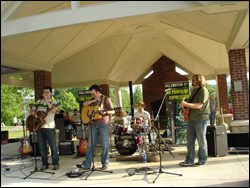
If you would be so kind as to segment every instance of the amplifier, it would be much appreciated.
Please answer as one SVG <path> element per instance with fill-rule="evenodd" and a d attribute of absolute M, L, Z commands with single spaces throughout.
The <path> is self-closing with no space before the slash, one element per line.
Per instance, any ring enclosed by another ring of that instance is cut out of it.
<path fill-rule="evenodd" d="M 67 141 L 65 142 L 59 142 L 59 155 L 70 155 L 74 154 L 74 142 L 72 141 Z"/>
<path fill-rule="evenodd" d="M 208 126 L 207 129 L 206 135 L 208 150 L 208 155 L 211 156 L 224 156 L 228 154 L 228 148 L 227 135 L 227 131 L 225 126 L 223 125 L 221 126 Z"/>

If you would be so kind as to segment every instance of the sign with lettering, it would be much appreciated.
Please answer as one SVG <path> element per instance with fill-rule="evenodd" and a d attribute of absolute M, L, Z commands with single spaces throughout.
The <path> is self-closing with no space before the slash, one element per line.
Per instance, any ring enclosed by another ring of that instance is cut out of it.
<path fill-rule="evenodd" d="M 167 110 L 166 108 L 167 113 L 168 121 L 170 125 L 169 128 L 170 131 L 172 136 L 173 143 L 178 144 L 185 142 L 183 138 L 186 134 L 186 130 L 182 129 L 183 128 L 188 124 L 184 122 L 184 117 L 182 113 L 182 109 L 179 104 L 182 101 L 189 98 L 189 81 L 181 81 L 179 82 L 169 82 L 165 83 L 165 90 L 167 95 L 166 98 L 167 106 L 166 104 Z"/>

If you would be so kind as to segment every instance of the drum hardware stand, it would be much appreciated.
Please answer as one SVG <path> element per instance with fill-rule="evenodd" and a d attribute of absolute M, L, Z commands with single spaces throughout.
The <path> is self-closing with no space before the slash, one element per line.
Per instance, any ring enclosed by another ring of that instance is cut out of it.
<path fill-rule="evenodd" d="M 159 176 L 159 175 L 163 173 L 168 174 L 182 176 L 182 174 L 173 173 L 169 172 L 164 172 L 162 169 L 162 158 L 161 154 L 160 141 L 159 144 L 159 148 L 158 146 L 160 160 L 160 164 L 159 171 L 154 173 L 158 173 L 157 177 L 156 177 L 153 182 L 154 184 L 156 180 Z M 165 100 L 167 94 L 167 90 L 165 90 L 165 94 L 161 104 L 158 111 L 155 119 L 153 120 L 158 120 L 158 130 L 157 135 L 158 133 L 158 139 L 160 139 L 160 129 L 159 114 L 160 112 L 163 104 Z M 171 155 L 171 151 L 169 149 L 169 151 Z"/>
<path fill-rule="evenodd" d="M 158 131 L 157 128 L 153 126 L 154 129 L 157 134 L 159 144 L 160 146 L 160 141 L 161 139 L 163 143 L 169 152 L 172 156 L 174 158 L 176 157 L 174 155 L 171 151 L 171 149 L 165 141 L 159 133 L 158 135 Z M 162 151 L 163 153 L 163 149 L 161 149 Z"/>
<path fill-rule="evenodd" d="M 93 135 L 92 131 L 93 133 L 92 127 L 93 129 L 92 124 L 93 126 L 92 119 L 93 117 L 97 111 L 97 108 L 100 104 L 102 100 L 101 100 L 97 103 L 96 108 L 96 109 L 92 111 L 92 112 L 89 118 L 89 122 L 88 125 L 90 129 L 91 146 L 92 152 L 92 161 L 93 165 L 91 169 L 89 174 L 86 176 L 85 180 L 87 180 L 90 175 L 95 171 L 105 172 L 109 173 L 113 173 L 113 171 L 110 171 L 98 169 L 95 168 L 94 156 L 93 139 Z"/>
<path fill-rule="evenodd" d="M 37 161 L 36 157 L 37 157 L 36 151 L 37 147 L 36 149 L 37 137 L 37 132 L 34 131 L 32 135 L 31 134 L 32 142 L 33 144 L 34 142 L 34 148 L 35 162 L 35 166 L 34 171 L 31 171 L 30 174 L 23 178 L 24 179 L 28 178 L 30 176 L 36 172 L 40 172 L 52 174 L 55 174 L 55 172 L 49 172 L 41 170 L 40 171 L 37 167 Z"/>

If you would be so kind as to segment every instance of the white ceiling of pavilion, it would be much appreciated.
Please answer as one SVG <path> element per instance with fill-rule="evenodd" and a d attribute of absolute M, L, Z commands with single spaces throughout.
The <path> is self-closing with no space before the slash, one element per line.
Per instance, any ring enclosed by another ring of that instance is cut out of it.
<path fill-rule="evenodd" d="M 80 1 L 80 3 L 67 1 L 1 1 L 1 65 L 21 69 L 15 73 L 1 73 L 2 83 L 30 87 L 34 86 L 32 70 L 46 70 L 52 72 L 52 87 L 70 87 L 88 85 L 93 83 L 104 84 L 109 84 L 117 86 L 126 86 L 130 80 L 134 83 L 140 83 L 145 75 L 150 71 L 153 64 L 163 55 L 175 61 L 177 65 L 189 73 L 201 73 L 208 79 L 214 79 L 217 74 L 229 74 L 228 50 L 246 48 L 247 65 L 248 67 L 249 39 L 249 1 L 214 1 L 210 2 L 204 1 L 193 1 L 189 2 L 181 1 L 147 1 L 143 2 L 103 1 Z M 13 74 L 21 75 L 23 79 L 19 80 L 14 79 Z"/>

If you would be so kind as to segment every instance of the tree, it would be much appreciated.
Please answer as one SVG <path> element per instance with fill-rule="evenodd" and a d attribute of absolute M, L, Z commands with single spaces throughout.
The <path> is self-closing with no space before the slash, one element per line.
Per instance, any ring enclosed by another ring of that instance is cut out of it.
<path fill-rule="evenodd" d="M 207 88 L 210 95 L 214 95 L 216 98 L 216 85 L 213 85 L 206 83 L 205 87 Z"/>
<path fill-rule="evenodd" d="M 25 105 L 23 99 L 22 92 L 22 88 L 18 87 L 9 86 L 1 84 L 1 122 L 2 122 L 7 126 L 9 126 L 13 124 L 13 120 L 14 116 L 17 116 L 18 119 L 23 119 L 24 117 L 24 109 Z"/>
<path fill-rule="evenodd" d="M 134 93 L 133 91 L 133 96 L 134 104 L 139 103 L 137 102 L 143 101 L 142 92 L 141 88 L 138 84 L 135 88 Z"/>
<path fill-rule="evenodd" d="M 121 91 L 122 103 L 123 109 L 124 111 L 128 111 L 129 113 L 130 109 L 130 99 L 128 89 L 123 87 L 122 89 L 121 87 Z"/>
<path fill-rule="evenodd" d="M 65 89 L 65 88 L 63 89 L 55 89 L 54 92 L 54 96 L 53 96 L 55 100 L 61 103 L 61 106 L 59 106 L 59 109 L 63 109 L 65 112 L 69 111 L 67 112 L 72 112 L 74 108 L 79 110 L 79 104 L 76 100 L 75 96 L 71 93 L 72 92 L 68 90 L 70 89 Z"/>

